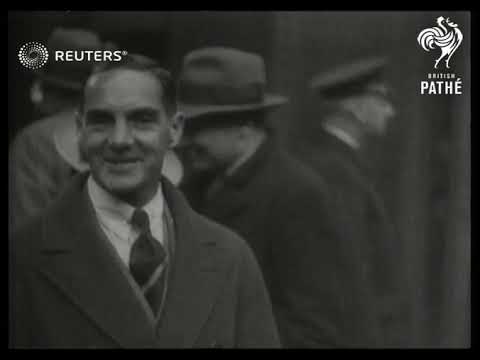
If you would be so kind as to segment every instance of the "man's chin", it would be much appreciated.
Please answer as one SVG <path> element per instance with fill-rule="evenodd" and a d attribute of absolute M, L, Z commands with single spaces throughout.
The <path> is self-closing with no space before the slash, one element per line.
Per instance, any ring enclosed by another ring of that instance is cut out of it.
<path fill-rule="evenodd" d="M 119 177 L 110 177 L 108 178 L 102 179 L 103 187 L 109 192 L 114 195 L 127 195 L 135 192 L 142 187 L 142 183 L 141 179 L 124 177 L 125 178 Z"/>

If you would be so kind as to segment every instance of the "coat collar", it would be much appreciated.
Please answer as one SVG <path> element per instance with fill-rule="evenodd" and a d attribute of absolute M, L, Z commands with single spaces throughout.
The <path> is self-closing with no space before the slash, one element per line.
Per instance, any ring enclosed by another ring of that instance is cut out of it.
<path fill-rule="evenodd" d="M 176 234 L 176 251 L 164 311 L 157 327 L 153 326 L 130 285 L 119 267 L 118 259 L 113 256 L 107 240 L 98 225 L 92 206 L 85 189 L 87 174 L 78 174 L 45 219 L 44 235 L 41 247 L 44 255 L 39 265 L 41 273 L 61 291 L 95 324 L 121 347 L 130 348 L 185 347 L 193 346 L 202 326 L 207 319 L 227 273 L 224 267 L 228 265 L 216 246 L 216 239 L 207 232 L 199 217 L 189 207 L 181 194 L 166 180 L 162 178 L 162 185 L 166 201 L 171 210 Z"/>
<path fill-rule="evenodd" d="M 366 160 L 365 147 L 359 149 L 355 149 L 350 146 L 346 143 L 335 136 L 324 130 L 322 130 L 319 142 L 320 145 L 319 148 L 321 150 L 325 148 L 327 149 L 331 148 L 335 149 L 335 152 L 340 155 L 343 159 L 348 160 L 350 164 L 358 169 L 364 176 L 368 176 L 371 171 L 371 167 Z"/>
<path fill-rule="evenodd" d="M 216 242 L 223 240 L 208 231 L 203 219 L 191 209 L 183 196 L 166 178 L 161 178 L 166 202 L 170 207 L 174 222 L 176 237 L 176 252 L 169 289 L 164 310 L 164 315 L 160 321 L 158 330 L 160 346 L 174 348 L 189 347 L 193 346 L 213 307 L 215 301 L 226 280 L 227 268 L 231 265 L 221 246 Z"/>
<path fill-rule="evenodd" d="M 282 151 L 277 145 L 275 139 L 267 139 L 257 150 L 255 154 L 237 169 L 232 175 L 225 178 L 222 187 L 212 196 L 204 201 L 200 208 L 202 212 L 221 223 L 229 223 L 229 219 L 233 219 L 239 214 L 248 212 L 250 208 L 257 205 L 258 195 L 258 190 L 275 184 L 275 179 L 272 179 L 273 173 L 272 169 L 281 166 L 282 162 L 285 158 Z"/>
<path fill-rule="evenodd" d="M 275 140 L 271 138 L 267 138 L 258 148 L 256 152 L 231 175 L 225 177 L 225 182 L 227 185 L 232 185 L 236 187 L 241 187 L 246 185 L 254 176 L 258 171 L 264 168 L 264 166 L 275 152 L 276 144 Z"/>

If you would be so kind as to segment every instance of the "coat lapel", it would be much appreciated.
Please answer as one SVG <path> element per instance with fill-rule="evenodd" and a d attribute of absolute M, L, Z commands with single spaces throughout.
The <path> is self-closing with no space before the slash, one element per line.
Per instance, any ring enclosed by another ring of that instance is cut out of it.
<path fill-rule="evenodd" d="M 205 230 L 206 226 L 200 222 L 200 217 L 191 211 L 183 197 L 171 184 L 164 180 L 162 185 L 166 200 L 170 207 L 174 223 L 176 236 L 175 241 L 175 257 L 163 315 L 160 321 L 158 329 L 158 336 L 161 347 L 175 348 L 190 347 L 194 346 L 197 339 L 213 308 L 216 299 L 226 280 L 227 269 L 229 265 L 216 243 L 217 239 L 209 237 Z"/>
<path fill-rule="evenodd" d="M 111 250 L 98 225 L 85 188 L 86 175 L 82 174 L 74 180 L 72 187 L 64 194 L 53 211 L 53 215 L 45 228 L 45 243 L 42 251 L 44 255 L 40 268 L 41 273 L 90 319 L 94 324 L 121 347 L 130 348 L 157 347 L 154 329 L 134 292 L 121 269 L 119 260 Z"/>

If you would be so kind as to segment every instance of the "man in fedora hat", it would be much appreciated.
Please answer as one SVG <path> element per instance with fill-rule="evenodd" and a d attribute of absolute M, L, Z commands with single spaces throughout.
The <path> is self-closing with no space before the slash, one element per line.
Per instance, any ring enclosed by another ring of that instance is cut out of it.
<path fill-rule="evenodd" d="M 13 143 L 9 152 L 9 211 L 10 225 L 12 229 L 21 225 L 29 218 L 45 209 L 60 192 L 73 175 L 88 169 L 88 164 L 82 161 L 78 155 L 77 137 L 75 123 L 75 110 L 78 105 L 85 80 L 90 74 L 95 63 L 86 61 L 59 62 L 50 61 L 37 73 L 31 89 L 31 98 L 39 119 L 21 131 Z M 52 33 L 47 43 L 49 51 L 64 50 L 116 50 L 116 45 L 111 42 L 102 43 L 95 33 L 82 29 L 73 29 L 57 28 Z M 165 171 L 176 184 L 183 173 L 178 160 L 169 151 L 165 165 Z"/>
<path fill-rule="evenodd" d="M 366 150 L 371 141 L 384 135 L 395 112 L 390 96 L 391 91 L 382 74 L 388 60 L 383 57 L 372 57 L 336 67 L 315 76 L 310 85 L 316 94 L 315 103 L 319 115 L 307 132 L 309 135 L 299 155 L 327 181 L 341 208 L 347 219 L 351 239 L 362 248 L 362 253 L 365 275 L 371 282 L 375 298 L 375 304 L 382 327 L 382 335 L 381 346 L 402 346 L 405 336 L 407 316 L 405 299 L 402 299 L 399 287 L 404 266 L 395 237 L 394 226 L 381 195 L 375 188 L 371 156 Z"/>
<path fill-rule="evenodd" d="M 180 109 L 186 114 L 184 134 L 179 150 L 189 174 L 182 187 L 195 209 L 213 220 L 225 225 L 244 237 L 252 248 L 260 264 L 272 301 L 273 308 L 283 347 L 375 347 L 377 326 L 372 316 L 369 287 L 364 284 L 359 265 L 346 258 L 350 249 L 343 232 L 344 224 L 329 196 L 329 189 L 324 180 L 281 148 L 275 139 L 273 129 L 265 123 L 266 112 L 286 102 L 286 98 L 266 92 L 266 79 L 263 59 L 258 55 L 231 48 L 214 47 L 195 50 L 185 56 L 178 83 Z"/>
<path fill-rule="evenodd" d="M 48 209 L 11 237 L 9 259 L 9 345 L 16 348 L 107 348 L 278 347 L 279 342 L 270 302 L 260 270 L 250 249 L 243 239 L 226 228 L 209 220 L 192 210 L 183 196 L 160 172 L 167 150 L 177 143 L 182 134 L 183 116 L 177 111 L 175 85 L 168 71 L 128 54 L 121 62 L 109 63 L 96 70 L 86 83 L 83 100 L 77 118 L 80 153 L 90 170 L 75 176 L 61 195 Z"/>

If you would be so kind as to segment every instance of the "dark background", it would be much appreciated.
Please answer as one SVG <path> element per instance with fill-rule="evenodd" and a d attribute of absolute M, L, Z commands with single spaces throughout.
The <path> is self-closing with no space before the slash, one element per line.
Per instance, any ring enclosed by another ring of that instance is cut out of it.
<path fill-rule="evenodd" d="M 309 123 L 318 121 L 315 114 L 315 99 L 308 89 L 308 83 L 315 74 L 336 65 L 372 55 L 386 55 L 391 59 L 385 75 L 394 87 L 397 115 L 375 159 L 378 183 L 397 227 L 399 244 L 398 265 L 407 267 L 409 276 L 404 288 L 411 302 L 413 317 L 407 345 L 425 347 L 466 346 L 470 345 L 470 14 L 465 12 L 157 12 L 114 12 L 44 11 L 40 12 L 10 12 L 8 18 L 8 102 L 9 145 L 19 129 L 31 122 L 32 111 L 28 91 L 33 75 L 18 62 L 17 54 L 20 46 L 29 41 L 44 43 L 55 26 L 88 28 L 97 31 L 102 39 L 114 41 L 123 51 L 142 53 L 156 58 L 176 75 L 184 54 L 194 49 L 205 46 L 228 46 L 258 53 L 265 59 L 270 90 L 288 96 L 291 102 L 273 113 L 270 120 L 275 124 L 282 142 L 293 151 L 303 142 Z M 433 61 L 439 54 L 425 52 L 416 42 L 417 35 L 424 28 L 434 26 L 437 16 L 448 17 L 458 24 L 464 36 L 463 42 L 451 59 L 451 72 L 461 76 L 463 83 L 463 95 L 420 95 L 420 83 L 433 69 Z"/>

